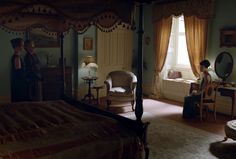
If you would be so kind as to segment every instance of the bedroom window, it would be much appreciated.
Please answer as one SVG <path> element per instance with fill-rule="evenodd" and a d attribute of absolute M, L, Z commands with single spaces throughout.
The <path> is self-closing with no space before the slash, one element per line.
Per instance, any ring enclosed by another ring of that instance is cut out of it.
<path fill-rule="evenodd" d="M 168 48 L 166 61 L 165 66 L 165 72 L 164 77 L 168 72 L 170 70 L 174 70 L 179 71 L 182 73 L 182 77 L 186 79 L 195 79 L 195 77 L 192 72 L 188 55 L 187 47 L 186 42 L 185 30 L 184 17 L 182 16 L 178 17 L 173 17 L 172 22 L 172 26 L 171 31 L 170 40 Z"/>
<path fill-rule="evenodd" d="M 172 67 L 179 67 L 190 68 L 190 64 L 188 55 L 186 42 L 185 31 L 184 18 L 185 17 L 181 16 L 176 18 L 174 17 L 173 17 L 171 34 L 170 39 L 170 41 L 168 49 L 168 56 L 172 56 L 171 60 L 170 64 L 171 62 Z"/>

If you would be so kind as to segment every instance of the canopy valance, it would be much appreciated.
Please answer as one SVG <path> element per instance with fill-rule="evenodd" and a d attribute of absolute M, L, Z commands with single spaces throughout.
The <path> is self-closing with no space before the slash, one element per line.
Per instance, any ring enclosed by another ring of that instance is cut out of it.
<path fill-rule="evenodd" d="M 72 28 L 79 32 L 83 32 L 87 30 L 89 26 L 94 25 L 101 29 L 103 31 L 110 31 L 114 29 L 117 25 L 124 25 L 127 27 L 131 27 L 132 23 L 133 1 L 131 0 L 65 0 L 50 1 L 46 0 L 4 0 L 0 2 L 0 25 L 10 30 L 19 31 L 24 31 L 33 27 L 42 27 L 49 31 L 58 32 L 63 32 L 67 31 Z"/>
<path fill-rule="evenodd" d="M 208 19 L 213 18 L 214 14 L 214 0 L 179 0 L 172 3 L 160 4 L 155 4 L 153 7 L 153 22 L 157 21 L 164 17 L 166 18 L 172 16 L 172 15 L 177 16 L 181 16 L 179 15 L 183 14 L 186 16 L 196 16 L 202 19 Z"/>

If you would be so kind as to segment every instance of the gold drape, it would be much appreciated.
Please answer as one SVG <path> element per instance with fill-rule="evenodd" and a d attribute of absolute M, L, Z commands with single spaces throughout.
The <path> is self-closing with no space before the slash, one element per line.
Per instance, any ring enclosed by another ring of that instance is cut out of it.
<path fill-rule="evenodd" d="M 164 17 L 169 17 L 173 15 L 176 16 L 183 14 L 187 16 L 191 16 L 194 15 L 202 19 L 209 19 L 214 17 L 214 1 L 216 0 L 186 0 L 184 1 L 178 1 L 162 5 L 156 4 L 153 7 L 153 22 L 157 21 L 163 18 Z"/>
<path fill-rule="evenodd" d="M 204 59 L 206 55 L 207 44 L 208 26 L 208 20 L 204 19 L 199 19 L 198 17 L 194 16 L 184 16 L 185 25 L 185 29 L 187 48 L 190 62 L 192 70 L 194 74 L 194 75 L 198 77 L 200 73 L 200 69 L 199 65 L 200 61 Z"/>
<path fill-rule="evenodd" d="M 160 78 L 160 73 L 164 65 L 166 58 L 168 47 L 170 37 L 172 22 L 172 18 L 171 16 L 167 18 L 163 18 L 155 23 L 154 26 L 154 47 L 156 55 L 155 60 L 155 67 L 154 80 L 153 89 L 154 87 L 153 93 L 154 97 L 159 98 L 160 96 L 160 87 L 161 83 Z"/>
<path fill-rule="evenodd" d="M 160 20 L 154 24 L 155 28 L 154 32 L 155 34 L 155 40 L 154 38 L 155 44 L 154 44 L 156 55 L 156 61 L 158 61 L 159 62 L 155 63 L 157 72 L 161 72 L 162 69 L 165 61 L 168 47 L 170 34 L 171 32 L 172 21 L 172 17 L 167 17 L 169 18 L 164 18 Z"/>

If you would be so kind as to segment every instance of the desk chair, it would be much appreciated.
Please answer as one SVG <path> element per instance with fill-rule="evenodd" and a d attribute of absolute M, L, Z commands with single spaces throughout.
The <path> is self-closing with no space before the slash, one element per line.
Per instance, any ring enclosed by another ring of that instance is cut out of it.
<path fill-rule="evenodd" d="M 200 112 L 200 119 L 202 122 L 203 118 L 203 110 L 206 110 L 206 117 L 207 119 L 207 115 L 208 113 L 209 107 L 213 107 L 212 108 L 214 115 L 214 119 L 216 122 L 216 107 L 215 103 L 216 99 L 217 85 L 218 87 L 217 83 L 213 82 L 211 83 L 209 83 L 206 87 L 204 91 L 202 91 L 201 96 L 201 100 L 199 104 Z"/>

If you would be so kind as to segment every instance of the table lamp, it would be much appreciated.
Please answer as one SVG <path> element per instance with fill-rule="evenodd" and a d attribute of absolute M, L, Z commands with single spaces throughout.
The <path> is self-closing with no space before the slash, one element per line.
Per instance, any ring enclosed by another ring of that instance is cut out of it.
<path fill-rule="evenodd" d="M 81 66 L 83 68 L 87 68 L 88 69 L 88 73 L 90 77 L 91 75 L 91 71 L 94 71 L 95 74 L 97 69 L 98 69 L 98 65 L 94 62 L 94 60 L 93 56 L 85 56 L 83 62 Z"/>

